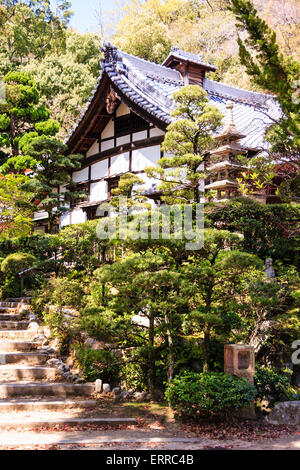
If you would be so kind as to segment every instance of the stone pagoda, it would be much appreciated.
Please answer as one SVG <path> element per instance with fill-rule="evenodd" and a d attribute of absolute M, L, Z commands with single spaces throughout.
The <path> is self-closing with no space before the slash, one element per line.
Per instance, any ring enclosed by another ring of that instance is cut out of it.
<path fill-rule="evenodd" d="M 237 179 L 243 171 L 248 168 L 238 161 L 237 155 L 247 155 L 250 149 L 241 145 L 240 140 L 246 137 L 237 130 L 233 117 L 233 102 L 228 102 L 226 106 L 228 112 L 227 121 L 221 133 L 213 137 L 217 147 L 210 151 L 210 156 L 208 166 L 205 170 L 209 173 L 205 190 L 213 190 L 218 192 L 215 201 L 222 202 L 239 195 L 238 184 Z"/>

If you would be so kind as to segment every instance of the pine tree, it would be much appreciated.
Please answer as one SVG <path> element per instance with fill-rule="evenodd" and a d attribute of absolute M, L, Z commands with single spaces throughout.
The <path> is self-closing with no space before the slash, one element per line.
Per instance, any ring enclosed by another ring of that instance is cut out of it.
<path fill-rule="evenodd" d="M 276 34 L 258 14 L 251 1 L 247 0 L 231 0 L 230 9 L 236 17 L 238 31 L 247 32 L 247 39 L 238 38 L 240 60 L 254 83 L 268 92 L 276 96 L 283 112 L 281 119 L 269 128 L 267 138 L 272 144 L 272 153 L 276 155 L 277 160 L 281 157 L 283 161 L 287 161 L 298 171 L 299 167 L 300 141 L 300 105 L 299 92 L 300 68 L 299 63 L 289 57 L 285 57 L 282 53 L 276 39 Z"/>
<path fill-rule="evenodd" d="M 67 146 L 58 140 L 52 137 L 41 136 L 34 139 L 30 142 L 26 148 L 28 154 L 36 164 L 32 178 L 28 182 L 23 185 L 23 190 L 32 194 L 38 203 L 38 207 L 48 213 L 48 233 L 54 233 L 56 219 L 64 213 L 70 211 L 66 203 L 78 198 L 84 198 L 85 194 L 81 191 L 76 191 L 72 182 L 71 176 L 71 172 L 79 169 L 81 165 L 80 161 L 83 155 L 66 155 Z M 64 190 L 60 191 L 61 186 L 64 186 Z"/>
<path fill-rule="evenodd" d="M 0 141 L 1 163 L 4 163 L 11 158 L 9 166 L 14 166 L 15 170 L 30 168 L 31 162 L 21 151 L 22 146 L 27 144 L 29 140 L 40 135 L 55 135 L 59 129 L 59 123 L 50 119 L 50 111 L 40 103 L 40 98 L 36 84 L 29 74 L 18 72 L 10 72 L 4 77 L 5 91 L 5 99 L 4 103 L 0 104 Z"/>
<path fill-rule="evenodd" d="M 0 178 L 0 237 L 17 237 L 30 234 L 32 230 L 32 218 L 35 205 L 31 204 L 32 194 L 28 192 L 24 193 L 22 187 L 29 177 L 22 175 L 18 175 L 11 174 Z"/>
<path fill-rule="evenodd" d="M 136 175 L 132 173 L 128 173 L 121 175 L 118 185 L 118 188 L 112 190 L 112 196 L 111 204 L 115 210 L 116 210 L 120 213 L 124 212 L 129 215 L 132 210 L 138 210 L 147 207 L 145 203 L 147 198 L 141 194 L 143 188 L 144 182 L 141 178 Z M 126 201 L 126 206 L 122 208 L 121 204 Z"/>
<path fill-rule="evenodd" d="M 205 91 L 199 85 L 188 85 L 173 94 L 177 107 L 171 114 L 176 119 L 168 126 L 162 149 L 171 156 L 165 156 L 158 161 L 158 167 L 146 169 L 148 176 L 156 178 L 162 182 L 160 189 L 163 194 L 162 199 L 169 203 L 200 203 L 200 191 L 199 187 L 204 175 L 202 166 L 206 155 L 213 141 L 211 136 L 218 128 L 221 124 L 222 115 L 216 107 L 209 104 L 209 100 Z"/>

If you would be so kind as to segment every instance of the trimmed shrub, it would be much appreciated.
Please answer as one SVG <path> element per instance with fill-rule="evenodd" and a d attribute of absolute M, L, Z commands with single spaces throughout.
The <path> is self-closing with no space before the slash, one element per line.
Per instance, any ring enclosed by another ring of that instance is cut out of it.
<path fill-rule="evenodd" d="M 1 288 L 1 298 L 4 300 L 10 298 L 19 297 L 20 295 L 21 286 L 20 279 L 14 276 L 7 276 Z"/>
<path fill-rule="evenodd" d="M 166 393 L 166 397 L 177 415 L 184 418 L 205 418 L 213 416 L 224 416 L 228 415 L 234 410 L 250 405 L 255 398 L 256 394 L 255 387 L 249 383 L 247 379 L 233 376 L 227 374 L 214 372 L 210 373 L 202 373 L 186 372 L 174 378 L 167 387 Z"/>
<path fill-rule="evenodd" d="M 1 270 L 5 275 L 9 275 L 16 276 L 20 272 L 25 270 L 33 266 L 36 262 L 36 258 L 32 255 L 27 253 L 23 253 L 19 252 L 20 253 L 14 253 L 8 256 L 2 261 L 1 266 Z"/>
<path fill-rule="evenodd" d="M 82 287 L 81 283 L 75 280 L 69 280 L 66 278 L 59 278 L 50 280 L 48 288 L 51 290 L 50 299 L 50 303 L 62 307 L 67 306 L 65 307 L 79 308 L 83 305 L 84 291 Z"/>
<path fill-rule="evenodd" d="M 92 382 L 98 379 L 111 384 L 116 382 L 119 377 L 119 365 L 117 360 L 113 354 L 109 351 L 105 350 L 93 350 L 89 348 L 83 347 L 76 347 L 76 355 L 79 365 L 83 372 L 85 379 Z"/>

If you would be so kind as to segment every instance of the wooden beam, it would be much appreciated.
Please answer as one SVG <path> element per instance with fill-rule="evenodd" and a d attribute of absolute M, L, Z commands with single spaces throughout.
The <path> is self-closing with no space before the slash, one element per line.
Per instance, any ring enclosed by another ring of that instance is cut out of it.
<path fill-rule="evenodd" d="M 85 159 L 82 163 L 81 170 L 91 165 L 107 158 L 115 156 L 123 153 L 128 152 L 142 148 L 159 145 L 163 142 L 165 136 L 156 136 L 151 138 L 129 143 L 106 150 L 97 154 L 91 156 Z"/>

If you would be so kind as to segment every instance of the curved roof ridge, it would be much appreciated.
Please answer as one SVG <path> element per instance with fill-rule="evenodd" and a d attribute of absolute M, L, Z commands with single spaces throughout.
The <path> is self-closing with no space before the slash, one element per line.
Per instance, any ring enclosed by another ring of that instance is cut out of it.
<path fill-rule="evenodd" d="M 159 103 L 148 93 L 140 88 L 135 81 L 132 76 L 128 77 L 127 78 L 124 74 L 123 79 L 124 85 L 122 86 L 119 80 L 116 80 L 114 76 L 110 76 L 111 80 L 115 83 L 117 87 L 121 88 L 124 86 L 132 90 L 136 94 L 140 96 L 142 92 L 149 105 L 146 107 L 142 100 L 138 104 L 147 111 L 150 106 L 157 109 L 160 113 L 168 115 L 168 109 L 164 103 Z M 157 91 L 155 90 L 151 90 L 152 92 Z M 159 96 L 156 96 L 157 101 Z M 167 116 L 164 117 L 167 118 Z"/>
<path fill-rule="evenodd" d="M 161 73 L 162 74 L 166 74 L 166 73 L 171 76 L 177 77 L 177 79 L 173 79 L 179 82 L 183 82 L 183 79 L 179 71 L 172 69 L 161 64 L 156 63 L 127 53 L 120 50 L 118 50 L 118 51 L 120 55 L 125 57 L 130 62 L 134 61 L 139 62 L 140 62 L 145 65 L 147 65 L 154 69 L 156 71 Z"/>
<path fill-rule="evenodd" d="M 134 84 L 136 88 L 146 95 L 149 100 L 155 105 L 157 105 L 156 98 L 165 109 L 166 107 L 165 111 L 168 112 L 169 108 L 172 107 L 172 101 L 167 96 L 160 91 L 156 89 L 148 82 L 147 85 L 143 85 L 143 79 L 145 76 L 142 71 L 135 67 L 131 65 L 131 66 L 128 70 L 128 76 L 124 78 L 130 79 L 129 85 Z"/>

